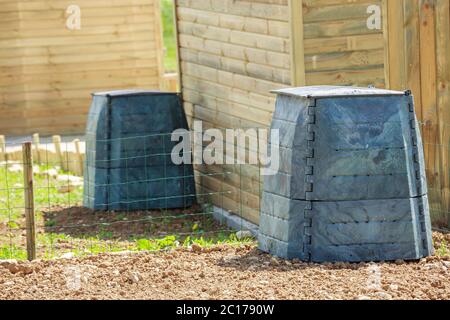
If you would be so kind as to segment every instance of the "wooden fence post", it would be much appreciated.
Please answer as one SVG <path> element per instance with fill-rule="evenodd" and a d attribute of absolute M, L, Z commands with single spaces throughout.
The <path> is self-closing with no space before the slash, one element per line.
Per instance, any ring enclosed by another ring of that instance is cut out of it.
<path fill-rule="evenodd" d="M 83 176 L 84 166 L 83 157 L 81 153 L 80 142 L 80 140 L 79 139 L 75 139 L 74 141 L 76 156 L 78 167 L 77 167 L 79 171 L 77 173 L 80 175 L 78 176 Z"/>
<path fill-rule="evenodd" d="M 6 144 L 5 137 L 4 135 L 0 135 L 0 161 L 6 161 L 7 159 Z"/>
<path fill-rule="evenodd" d="M 35 153 L 37 163 L 41 164 L 40 149 L 40 140 L 39 135 L 40 134 L 37 133 L 33 134 L 33 142 L 35 151 L 34 155 Z"/>
<path fill-rule="evenodd" d="M 36 235 L 35 228 L 34 205 L 33 178 L 33 171 L 32 148 L 32 142 L 27 142 L 22 144 L 23 160 L 24 184 L 25 207 L 26 229 L 27 253 L 28 260 L 31 261 L 36 259 Z"/>
<path fill-rule="evenodd" d="M 60 166 L 64 171 L 64 163 L 62 154 L 61 149 L 61 137 L 58 135 L 54 135 L 52 138 L 53 143 L 55 148 L 55 152 Z"/>

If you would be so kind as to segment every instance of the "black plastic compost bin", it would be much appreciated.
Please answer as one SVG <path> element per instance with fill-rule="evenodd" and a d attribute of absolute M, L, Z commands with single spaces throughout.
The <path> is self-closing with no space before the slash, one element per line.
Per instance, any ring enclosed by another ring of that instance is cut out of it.
<path fill-rule="evenodd" d="M 278 96 L 271 128 L 280 131 L 280 171 L 275 175 L 265 177 L 260 224 L 259 247 L 263 250 L 282 257 L 318 262 L 349 261 L 354 262 L 404 259 L 413 260 L 433 254 L 433 250 L 423 148 L 418 123 L 415 116 L 413 99 L 409 92 L 392 91 L 366 88 L 321 86 L 286 89 L 275 92 Z"/>
<path fill-rule="evenodd" d="M 153 91 L 143 91 L 131 90 L 94 93 L 89 115 L 86 133 L 86 152 L 84 194 L 84 205 L 95 210 L 134 210 L 180 208 L 191 206 L 195 200 L 195 187 L 192 165 L 175 165 L 171 159 L 171 152 L 177 142 L 171 142 L 171 134 L 175 129 L 188 129 L 186 118 L 178 94 Z"/>

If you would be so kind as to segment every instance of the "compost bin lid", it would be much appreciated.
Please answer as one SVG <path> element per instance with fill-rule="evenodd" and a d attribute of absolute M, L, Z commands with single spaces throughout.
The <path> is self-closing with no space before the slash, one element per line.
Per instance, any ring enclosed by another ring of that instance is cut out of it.
<path fill-rule="evenodd" d="M 132 96 L 153 95 L 175 95 L 178 93 L 172 92 L 163 92 L 156 90 L 143 90 L 131 89 L 129 90 L 118 90 L 114 91 L 100 92 L 92 93 L 93 96 L 110 96 L 115 97 L 128 96 Z"/>
<path fill-rule="evenodd" d="M 343 86 L 304 86 L 306 87 L 289 88 L 270 91 L 273 93 L 282 95 L 297 96 L 307 98 L 319 98 L 336 97 L 359 96 L 391 96 L 393 95 L 398 96 L 407 94 L 408 96 L 410 92 L 388 90 L 372 88 L 355 87 Z"/>

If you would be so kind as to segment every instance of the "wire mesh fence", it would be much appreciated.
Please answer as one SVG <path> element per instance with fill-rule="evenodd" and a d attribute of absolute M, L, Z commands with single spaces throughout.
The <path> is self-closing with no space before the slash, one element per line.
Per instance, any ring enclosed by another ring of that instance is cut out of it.
<path fill-rule="evenodd" d="M 428 189 L 428 195 L 430 204 L 431 216 L 435 228 L 450 228 L 450 124 L 440 123 L 441 130 L 430 122 L 419 122 L 423 141 Z"/>
<path fill-rule="evenodd" d="M 36 249 L 38 258 L 54 258 L 69 254 L 79 256 L 104 252 L 127 251 L 148 251 L 163 250 L 196 242 L 206 246 L 224 242 L 237 242 L 235 231 L 215 219 L 216 206 L 233 201 L 233 214 L 241 216 L 246 188 L 226 187 L 226 180 L 238 181 L 245 164 L 216 167 L 211 170 L 202 165 L 195 166 L 195 171 L 187 166 L 175 166 L 171 162 L 170 134 L 125 138 L 119 144 L 117 140 L 101 141 L 120 146 L 117 154 L 107 159 L 99 159 L 96 155 L 99 145 L 77 141 L 63 142 L 56 136 L 51 143 L 33 143 L 33 184 L 36 225 Z M 3 142 L 0 155 L 0 259 L 27 259 L 25 205 L 26 187 L 24 183 L 24 162 L 22 158 L 22 148 L 20 144 Z M 259 208 L 252 208 L 256 213 Z"/>
<path fill-rule="evenodd" d="M 97 141 L 92 144 L 77 140 L 62 142 L 58 136 L 44 143 L 39 143 L 39 137 L 35 136 L 32 143 L 34 207 L 36 223 L 36 249 L 38 258 L 51 258 L 63 256 L 67 254 L 79 256 L 105 252 L 146 250 L 147 251 L 164 250 L 197 242 L 206 245 L 224 242 L 237 242 L 236 231 L 245 229 L 243 225 L 234 225 L 234 229 L 218 221 L 218 214 L 223 212 L 235 215 L 258 224 L 260 203 L 263 186 L 260 163 L 249 163 L 249 159 L 255 151 L 246 145 L 243 163 L 227 163 L 226 147 L 229 142 L 224 140 L 222 154 L 223 164 L 194 163 L 192 167 L 174 164 L 172 159 L 174 143 L 171 139 L 171 134 L 158 134 Z M 25 214 L 26 184 L 24 178 L 24 163 L 21 143 L 6 142 L 0 136 L 0 259 L 27 259 L 27 232 Z M 430 207 L 434 227 L 447 228 L 450 218 L 448 190 L 449 168 L 441 165 L 450 157 L 449 146 L 443 142 L 430 144 L 429 139 L 424 139 Z M 192 149 L 179 156 L 195 160 L 195 142 Z M 200 153 L 204 152 L 213 139 L 200 142 Z M 97 154 L 102 149 L 111 150 L 106 158 Z M 430 134 L 426 126 L 422 123 L 422 135 Z M 233 146 L 238 154 L 239 146 Z"/>

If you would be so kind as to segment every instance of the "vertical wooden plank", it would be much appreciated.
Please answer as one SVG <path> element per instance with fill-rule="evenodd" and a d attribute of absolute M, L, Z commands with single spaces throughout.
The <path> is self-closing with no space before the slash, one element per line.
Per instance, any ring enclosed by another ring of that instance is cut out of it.
<path fill-rule="evenodd" d="M 0 135 L 0 161 L 6 161 L 6 142 L 5 137 L 4 135 Z"/>
<path fill-rule="evenodd" d="M 303 10 L 303 0 L 289 0 L 290 24 L 290 34 L 291 48 L 290 52 L 291 58 L 291 82 L 292 86 L 305 86 L 306 82 L 305 73 L 304 41 Z"/>
<path fill-rule="evenodd" d="M 178 15 L 177 4 L 178 6 L 177 0 L 173 0 L 173 11 L 174 23 L 174 27 L 176 46 L 176 52 L 177 70 L 176 68 L 177 76 L 177 80 L 176 78 L 178 91 L 179 91 L 181 96 L 182 96 L 183 89 L 182 91 L 181 70 L 181 64 L 180 47 L 179 43 L 180 43 L 179 39 L 178 20 Z"/>
<path fill-rule="evenodd" d="M 84 166 L 83 157 L 81 151 L 80 145 L 80 141 L 79 139 L 75 139 L 74 142 L 76 157 L 76 164 L 75 168 L 77 168 L 77 175 L 82 176 L 83 176 Z"/>
<path fill-rule="evenodd" d="M 404 61 L 405 53 L 404 22 L 403 7 L 403 0 L 396 1 L 387 1 L 388 20 L 389 28 L 388 41 L 389 45 L 388 49 L 389 63 L 389 77 L 390 75 L 389 83 L 391 89 L 400 90 L 405 89 L 406 80 L 405 59 Z"/>
<path fill-rule="evenodd" d="M 61 137 L 58 135 L 54 135 L 52 138 L 53 143 L 54 145 L 57 161 L 59 165 L 62 169 L 64 168 L 64 164 L 63 157 L 61 149 Z"/>
<path fill-rule="evenodd" d="M 391 87 L 390 82 L 390 68 L 389 49 L 390 45 L 389 40 L 389 7 L 388 0 L 382 0 L 382 10 L 383 28 L 384 50 L 384 67 L 385 81 L 385 85 L 386 89 Z"/>
<path fill-rule="evenodd" d="M 410 89 L 414 96 L 415 108 L 419 121 L 423 119 L 422 111 L 421 88 L 421 68 L 420 49 L 421 45 L 420 41 L 419 0 L 404 0 L 404 20 L 405 32 L 404 30 L 405 59 L 404 63 L 405 67 L 405 80 L 404 89 Z"/>
<path fill-rule="evenodd" d="M 436 81 L 437 77 L 436 56 L 435 0 L 420 0 L 420 66 L 421 86 L 422 118 L 424 125 L 423 130 L 427 177 L 429 186 L 429 197 L 433 215 L 438 218 L 442 215 L 441 198 L 441 174 L 440 153 L 439 116 L 437 108 L 437 90 Z"/>
<path fill-rule="evenodd" d="M 448 80 L 450 71 L 449 62 L 449 0 L 409 0 L 391 1 L 387 0 L 385 4 L 384 12 L 387 23 L 385 31 L 385 44 L 387 48 L 387 58 L 388 64 L 386 72 L 389 72 L 389 88 L 402 90 L 407 88 L 411 89 L 414 95 L 417 115 L 422 124 L 421 129 L 424 142 L 430 201 L 434 223 L 442 222 L 445 213 L 450 211 L 449 170 L 449 162 L 450 154 L 449 150 L 450 138 L 449 128 L 450 118 L 449 97 L 450 93 Z"/>
<path fill-rule="evenodd" d="M 436 0 L 436 54 L 437 76 L 437 106 L 439 117 L 439 122 L 441 150 L 440 154 L 441 158 L 441 166 L 442 170 L 441 179 L 441 206 L 443 211 L 447 216 L 447 223 L 450 228 L 450 2 L 447 0 Z"/>
<path fill-rule="evenodd" d="M 164 56 L 162 30 L 162 22 L 161 15 L 160 0 L 153 1 L 154 11 L 155 26 L 154 30 L 155 34 L 155 41 L 156 53 L 159 84 L 161 90 L 164 79 L 163 78 L 165 72 L 164 65 Z"/>
<path fill-rule="evenodd" d="M 34 206 L 33 176 L 32 146 L 31 142 L 27 142 L 22 145 L 23 162 L 24 182 L 25 212 L 26 226 L 27 257 L 29 261 L 36 260 L 36 234 L 35 229 Z"/>
<path fill-rule="evenodd" d="M 37 162 L 37 163 L 41 163 L 40 150 L 40 140 L 39 135 L 40 134 L 37 133 L 33 134 L 33 139 L 34 151 L 35 158 Z"/>

